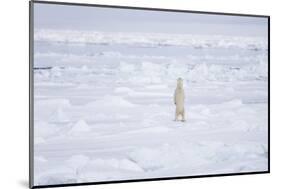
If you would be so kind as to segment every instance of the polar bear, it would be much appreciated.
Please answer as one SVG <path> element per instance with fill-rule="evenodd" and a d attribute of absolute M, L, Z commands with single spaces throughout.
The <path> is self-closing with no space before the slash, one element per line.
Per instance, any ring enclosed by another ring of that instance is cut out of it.
<path fill-rule="evenodd" d="M 178 78 L 177 81 L 177 85 L 174 95 L 174 104 L 176 105 L 175 120 L 176 121 L 178 121 L 178 117 L 181 115 L 182 120 L 180 121 L 185 121 L 185 117 L 184 102 L 185 96 L 183 86 L 183 80 L 182 78 Z"/>

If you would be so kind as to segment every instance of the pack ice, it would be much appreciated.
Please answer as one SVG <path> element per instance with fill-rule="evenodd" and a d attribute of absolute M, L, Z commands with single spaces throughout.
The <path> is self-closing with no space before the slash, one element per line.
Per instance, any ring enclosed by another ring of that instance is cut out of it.
<path fill-rule="evenodd" d="M 268 156 L 267 142 L 268 96 L 267 44 L 266 39 L 255 37 L 192 35 L 121 33 L 90 31 L 46 30 L 35 30 L 34 81 L 34 157 L 35 185 L 42 185 L 83 182 L 90 182 L 167 177 L 251 172 L 267 170 Z M 174 113 L 173 94 L 178 76 L 184 79 L 186 122 L 174 122 Z"/>

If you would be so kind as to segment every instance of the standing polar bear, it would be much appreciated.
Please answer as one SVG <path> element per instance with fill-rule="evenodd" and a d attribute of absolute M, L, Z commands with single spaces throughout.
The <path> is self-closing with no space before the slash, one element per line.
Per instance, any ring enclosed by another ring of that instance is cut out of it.
<path fill-rule="evenodd" d="M 174 104 L 176 105 L 175 120 L 176 121 L 178 121 L 178 117 L 181 115 L 182 120 L 180 121 L 185 121 L 185 115 L 184 104 L 185 96 L 183 86 L 183 80 L 182 78 L 178 78 L 177 81 L 177 85 L 174 95 Z"/>

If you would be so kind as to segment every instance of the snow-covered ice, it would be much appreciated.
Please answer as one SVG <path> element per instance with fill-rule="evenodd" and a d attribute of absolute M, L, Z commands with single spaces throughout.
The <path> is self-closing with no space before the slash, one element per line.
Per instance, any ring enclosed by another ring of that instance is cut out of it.
<path fill-rule="evenodd" d="M 239 36 L 150 33 L 86 31 L 72 30 L 35 29 L 34 74 L 34 156 L 35 185 L 89 182 L 185 176 L 262 171 L 266 171 L 268 163 L 268 100 L 267 39 L 259 36 Z M 184 79 L 186 122 L 174 122 L 174 113 L 173 94 L 178 76 Z"/>

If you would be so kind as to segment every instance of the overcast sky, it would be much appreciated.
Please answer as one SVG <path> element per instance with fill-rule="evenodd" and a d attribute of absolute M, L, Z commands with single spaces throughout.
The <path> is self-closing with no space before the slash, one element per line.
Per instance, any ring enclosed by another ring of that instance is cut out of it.
<path fill-rule="evenodd" d="M 212 34 L 253 36 L 267 36 L 267 18 L 237 16 L 215 15 L 205 14 L 183 13 L 156 11 L 108 8 L 64 5 L 35 3 L 34 10 L 34 27 L 37 29 L 63 29 L 86 30 L 117 32 L 148 32 L 171 33 Z"/>

